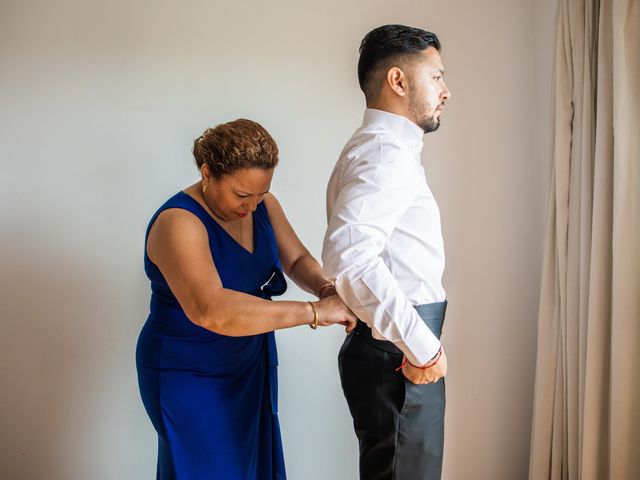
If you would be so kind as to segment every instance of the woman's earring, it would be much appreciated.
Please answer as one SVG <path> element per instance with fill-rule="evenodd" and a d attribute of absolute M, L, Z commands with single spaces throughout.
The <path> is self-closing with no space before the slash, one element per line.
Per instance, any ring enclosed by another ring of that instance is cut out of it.
<path fill-rule="evenodd" d="M 206 191 L 208 187 L 208 184 L 203 182 L 202 187 L 202 193 L 204 194 Z"/>

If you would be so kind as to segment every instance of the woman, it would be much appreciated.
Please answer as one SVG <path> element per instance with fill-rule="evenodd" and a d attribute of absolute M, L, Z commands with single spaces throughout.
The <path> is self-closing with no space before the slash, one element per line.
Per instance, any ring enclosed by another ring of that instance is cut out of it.
<path fill-rule="evenodd" d="M 158 479 L 189 479 L 260 480 L 286 478 L 277 413 L 277 358 L 274 330 L 301 325 L 324 326 L 340 323 L 349 331 L 355 326 L 355 317 L 335 294 L 334 286 L 322 274 L 319 264 L 302 244 L 287 220 L 279 203 L 269 190 L 278 155 L 277 146 L 267 131 L 257 123 L 241 119 L 209 129 L 195 141 L 193 152 L 202 180 L 169 198 L 151 219 L 146 236 L 145 268 L 152 290 L 150 313 L 138 339 L 137 364 L 140 390 L 144 405 L 158 434 Z M 316 302 L 270 301 L 271 296 L 283 294 L 286 289 L 283 271 L 302 288 L 322 298 Z"/>

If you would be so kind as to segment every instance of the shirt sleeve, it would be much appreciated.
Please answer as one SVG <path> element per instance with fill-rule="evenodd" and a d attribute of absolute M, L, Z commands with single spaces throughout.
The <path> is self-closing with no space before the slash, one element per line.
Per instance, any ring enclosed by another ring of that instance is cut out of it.
<path fill-rule="evenodd" d="M 417 180 L 412 159 L 397 146 L 379 142 L 374 149 L 366 153 L 367 158 L 351 159 L 342 176 L 338 194 L 329 214 L 328 228 L 324 241 L 322 256 L 325 274 L 335 280 L 338 294 L 360 319 L 376 330 L 381 336 L 394 343 L 414 365 L 426 364 L 437 352 L 440 347 L 440 342 L 423 321 L 400 288 L 381 255 L 388 244 L 389 239 L 398 222 L 406 212 L 417 195 L 415 186 Z"/>

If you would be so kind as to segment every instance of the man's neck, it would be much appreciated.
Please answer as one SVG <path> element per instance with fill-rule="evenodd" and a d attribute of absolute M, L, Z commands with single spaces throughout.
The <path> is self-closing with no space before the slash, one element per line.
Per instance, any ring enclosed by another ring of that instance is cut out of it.
<path fill-rule="evenodd" d="M 387 112 L 404 117 L 408 120 L 415 124 L 416 123 L 409 113 L 406 103 L 401 101 L 396 97 L 391 100 L 382 95 L 380 97 L 374 100 L 367 100 L 366 105 L 367 108 L 379 110 Z"/>

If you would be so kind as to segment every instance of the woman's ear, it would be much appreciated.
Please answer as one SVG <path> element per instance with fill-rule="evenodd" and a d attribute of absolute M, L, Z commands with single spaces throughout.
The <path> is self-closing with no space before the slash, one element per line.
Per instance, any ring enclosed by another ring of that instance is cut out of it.
<path fill-rule="evenodd" d="M 203 163 L 200 169 L 202 178 L 202 193 L 205 193 L 212 179 L 211 173 L 209 168 L 207 164 Z"/>
<path fill-rule="evenodd" d="M 210 170 L 207 164 L 205 163 L 203 163 L 200 169 L 202 178 L 204 180 L 210 180 L 211 174 Z"/>

